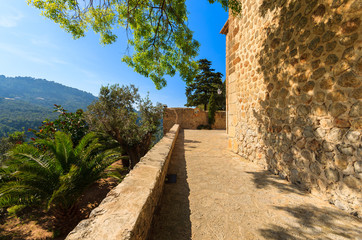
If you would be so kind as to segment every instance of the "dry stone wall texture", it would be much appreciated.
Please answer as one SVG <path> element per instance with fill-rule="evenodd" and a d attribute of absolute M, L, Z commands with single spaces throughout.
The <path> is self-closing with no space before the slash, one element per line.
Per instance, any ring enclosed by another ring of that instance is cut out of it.
<path fill-rule="evenodd" d="M 171 127 L 175 124 L 179 124 L 182 129 L 196 129 L 200 125 L 208 125 L 208 111 L 203 111 L 197 108 L 165 108 L 163 116 L 163 125 L 164 133 L 167 133 Z M 217 111 L 215 114 L 215 122 L 212 127 L 214 129 L 226 129 L 226 115 L 225 111 Z"/>
<path fill-rule="evenodd" d="M 73 231 L 67 236 L 66 240 L 113 240 L 117 239 L 122 240 L 146 240 L 153 217 L 153 214 L 160 200 L 163 191 L 164 183 L 171 155 L 180 129 L 179 125 L 174 125 L 171 129 L 141 160 L 119 185 L 110 191 L 106 198 L 102 201 L 100 205 L 92 211 L 89 218 L 81 221 Z"/>
<path fill-rule="evenodd" d="M 362 0 L 242 0 L 242 11 L 240 16 L 229 16 L 228 29 L 223 31 L 226 35 L 227 108 L 229 148 L 240 155 L 266 167 L 276 174 L 308 189 L 312 192 L 326 198 L 340 208 L 362 216 L 362 146 L 361 141 L 362 125 Z"/>

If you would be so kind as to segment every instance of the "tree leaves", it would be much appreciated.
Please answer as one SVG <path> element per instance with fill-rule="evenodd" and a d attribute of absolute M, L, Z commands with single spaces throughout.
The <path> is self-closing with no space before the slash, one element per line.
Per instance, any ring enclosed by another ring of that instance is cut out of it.
<path fill-rule="evenodd" d="M 193 81 L 187 83 L 186 91 L 187 101 L 186 106 L 193 106 L 204 105 L 204 110 L 206 110 L 206 107 L 212 94 L 214 94 L 216 101 L 217 109 L 223 109 L 225 106 L 225 92 L 223 84 L 221 79 L 223 75 L 219 72 L 214 73 L 215 69 L 211 69 L 211 62 L 206 59 L 202 59 L 198 61 L 199 69 L 198 73 Z M 219 88 L 223 94 L 217 94 Z"/>
<path fill-rule="evenodd" d="M 102 147 L 93 133 L 88 134 L 81 139 L 79 145 L 74 148 L 70 135 L 58 131 L 55 135 L 55 139 L 38 139 L 39 143 L 46 145 L 48 147 L 45 152 L 31 145 L 26 143 L 16 146 L 10 153 L 10 159 L 6 162 L 7 168 L 0 168 L 0 207 L 6 207 L 21 204 L 28 205 L 39 204 L 48 208 L 52 207 L 59 208 L 68 208 L 72 206 L 87 186 L 92 183 L 100 177 L 105 168 L 109 166 L 115 159 L 119 158 L 119 154 L 112 151 L 102 151 Z"/>
<path fill-rule="evenodd" d="M 118 142 L 119 146 L 126 151 L 130 157 L 131 163 L 132 168 L 149 149 L 153 134 L 156 133 L 158 127 L 162 116 L 162 105 L 158 104 L 154 106 L 148 97 L 142 100 L 138 93 L 138 89 L 133 85 L 120 87 L 118 84 L 110 86 L 102 87 L 100 92 L 99 99 L 89 106 L 86 113 L 86 117 L 90 125 L 91 129 L 106 134 Z M 134 109 L 139 108 L 139 113 Z"/>
<path fill-rule="evenodd" d="M 128 43 L 132 48 L 131 54 L 125 55 L 121 60 L 125 62 L 137 72 L 143 76 L 151 78 L 158 90 L 167 85 L 164 75 L 174 76 L 176 72 L 179 72 L 182 79 L 188 82 L 192 80 L 196 74 L 197 64 L 193 59 L 197 56 L 200 44 L 193 38 L 193 32 L 187 27 L 187 18 L 188 14 L 186 6 L 186 0 L 147 0 L 143 1 L 135 0 L 106 0 L 78 2 L 78 0 L 28 0 L 28 4 L 42 10 L 41 14 L 57 23 L 68 32 L 72 34 L 75 39 L 85 36 L 86 31 L 90 28 L 95 32 L 100 34 L 100 42 L 103 44 L 110 44 L 115 42 L 117 38 L 116 34 L 113 32 L 113 28 L 120 26 L 125 28 L 129 37 Z M 210 3 L 219 2 L 225 9 L 232 8 L 233 13 L 240 12 L 241 8 L 240 3 L 236 0 L 209 0 Z"/>

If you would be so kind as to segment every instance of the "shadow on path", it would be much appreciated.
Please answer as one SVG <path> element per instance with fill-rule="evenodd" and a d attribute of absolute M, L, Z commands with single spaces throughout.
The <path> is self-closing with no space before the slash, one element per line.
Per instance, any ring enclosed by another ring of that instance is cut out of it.
<path fill-rule="evenodd" d="M 256 187 L 256 188 L 261 189 L 270 186 L 276 187 L 281 193 L 294 193 L 302 195 L 304 195 L 308 192 L 305 190 L 300 186 L 287 182 L 284 180 L 278 175 L 273 174 L 269 171 L 267 170 L 263 170 L 265 171 L 257 172 L 246 172 L 249 174 L 253 175 L 253 181 Z"/>
<path fill-rule="evenodd" d="M 282 206 L 278 205 L 274 205 L 273 207 L 276 211 L 280 212 L 281 222 L 267 224 L 266 227 L 259 229 L 260 234 L 266 239 L 277 240 L 289 239 L 293 240 L 312 239 L 324 239 L 328 240 L 345 239 L 361 239 L 357 237 L 362 235 L 362 222 L 356 218 L 343 211 L 329 207 L 313 205 L 309 203 L 305 203 L 300 205 L 291 204 Z M 252 179 L 256 189 L 267 189 L 271 187 L 276 188 L 279 192 L 287 197 L 297 196 L 302 197 L 307 197 L 308 193 L 300 187 L 285 181 L 278 176 L 273 174 L 266 170 L 262 171 L 246 172 L 254 177 Z M 283 216 L 284 215 L 290 220 L 284 221 Z"/>
<path fill-rule="evenodd" d="M 352 223 L 351 219 L 355 218 L 339 210 L 324 207 L 320 207 L 309 204 L 305 204 L 295 207 L 275 207 L 277 210 L 284 211 L 289 215 L 294 218 L 295 223 L 289 223 L 287 229 L 284 225 L 283 227 L 276 224 L 271 224 L 268 228 L 260 229 L 261 235 L 267 239 L 273 239 L 277 240 L 288 239 L 294 239 L 298 240 L 305 239 L 323 239 L 327 240 L 344 239 L 359 239 L 362 235 L 361 223 L 356 217 Z"/>
<path fill-rule="evenodd" d="M 162 196 L 159 209 L 157 209 L 152 223 L 148 240 L 169 240 L 173 239 L 182 240 L 187 240 L 191 239 L 190 205 L 189 200 L 190 189 L 187 180 L 187 176 L 185 154 L 185 144 L 197 143 L 197 141 L 184 140 L 184 131 L 181 129 L 173 151 L 168 170 L 168 174 L 177 174 L 177 183 L 165 184 L 163 196 Z"/>

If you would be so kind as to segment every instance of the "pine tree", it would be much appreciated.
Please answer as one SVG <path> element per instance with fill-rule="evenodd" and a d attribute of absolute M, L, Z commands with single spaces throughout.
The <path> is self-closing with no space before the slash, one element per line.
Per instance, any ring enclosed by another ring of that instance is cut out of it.
<path fill-rule="evenodd" d="M 218 96 L 216 100 L 217 109 L 224 109 L 225 104 L 224 95 L 225 93 L 223 83 L 221 79 L 223 75 L 219 72 L 215 72 L 215 70 L 211 68 L 211 62 L 206 59 L 202 59 L 198 61 L 199 68 L 198 73 L 193 81 L 187 84 L 186 90 L 187 102 L 188 103 L 184 105 L 189 107 L 194 106 L 203 105 L 205 111 L 212 93 L 216 96 L 219 88 L 223 94 Z"/>

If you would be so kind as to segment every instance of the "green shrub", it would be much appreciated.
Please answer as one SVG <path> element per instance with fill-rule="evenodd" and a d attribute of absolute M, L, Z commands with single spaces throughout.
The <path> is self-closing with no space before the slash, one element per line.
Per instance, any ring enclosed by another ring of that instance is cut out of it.
<path fill-rule="evenodd" d="M 209 125 L 201 125 L 203 124 L 197 126 L 198 131 L 199 130 L 206 129 L 210 130 L 211 128 L 211 126 Z"/>
<path fill-rule="evenodd" d="M 17 205 L 7 208 L 7 211 L 9 215 L 13 215 L 17 216 L 18 214 L 19 213 L 28 206 L 25 205 Z"/>
<path fill-rule="evenodd" d="M 39 128 L 39 130 L 29 129 L 29 131 L 33 133 L 37 138 L 45 139 L 50 138 L 54 139 L 54 136 L 57 131 L 61 131 L 70 134 L 73 144 L 77 145 L 82 138 L 89 132 L 89 128 L 87 123 L 84 118 L 84 113 L 82 109 L 79 109 L 75 112 L 69 112 L 59 105 L 54 104 L 54 112 L 59 112 L 58 118 L 53 121 L 46 119 Z"/>

